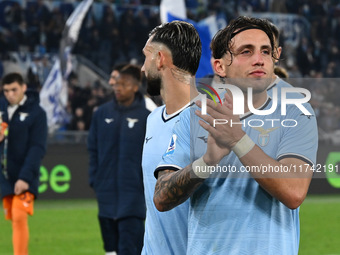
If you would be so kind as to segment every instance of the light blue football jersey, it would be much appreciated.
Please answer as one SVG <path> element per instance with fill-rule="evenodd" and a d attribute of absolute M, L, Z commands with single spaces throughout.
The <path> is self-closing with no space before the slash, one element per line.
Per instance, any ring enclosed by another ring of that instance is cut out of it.
<path fill-rule="evenodd" d="M 187 242 L 188 210 L 189 206 L 188 202 L 184 203 L 175 209 L 168 212 L 159 212 L 156 208 L 153 202 L 154 193 L 156 182 L 154 175 L 154 170 L 161 160 L 169 145 L 169 141 L 172 135 L 174 124 L 178 121 L 180 112 L 181 112 L 190 105 L 188 105 L 171 115 L 167 115 L 165 106 L 157 107 L 149 116 L 147 120 L 146 134 L 144 144 L 142 161 L 144 188 L 147 211 L 145 225 L 144 246 L 142 252 L 143 255 L 159 255 L 186 254 Z"/>
<path fill-rule="evenodd" d="M 187 255 L 227 254 L 236 255 L 288 255 L 298 255 L 300 229 L 299 224 L 299 209 L 291 210 L 264 190 L 247 172 L 230 172 L 221 174 L 222 178 L 209 178 L 198 188 L 190 198 L 190 204 L 188 224 L 188 242 Z M 269 116 L 262 116 L 251 114 L 246 114 L 240 119 L 246 123 L 243 129 L 254 142 L 268 155 L 277 160 L 287 157 L 293 157 L 301 159 L 308 164 L 315 164 L 318 140 L 316 121 L 314 115 L 306 116 L 294 105 L 287 105 L 287 116 L 281 116 L 280 109 L 280 101 L 277 110 Z M 199 118 L 194 114 L 195 106 L 183 111 L 180 117 L 180 121 L 174 126 L 172 153 L 165 154 L 156 171 L 167 168 L 180 170 L 205 154 L 208 134 L 198 123 Z M 233 166 L 237 171 L 244 167 L 236 155 L 232 152 L 222 160 L 219 166 Z M 273 103 L 269 96 L 267 102 L 260 108 L 265 110 L 270 108 Z M 287 119 L 296 120 L 298 124 L 294 127 L 283 127 L 282 122 L 287 126 L 293 126 L 296 122 L 290 123 Z M 310 112 L 314 112 L 309 104 L 304 104 Z M 273 118 L 277 121 L 267 121 Z M 262 127 L 251 127 L 257 125 Z"/>
<path fill-rule="evenodd" d="M 274 82 L 270 85 L 269 85 L 267 89 L 267 93 L 269 97 L 273 98 L 273 94 L 275 89 L 276 89 L 276 92 L 275 92 L 278 98 L 278 100 L 281 100 L 282 94 L 282 90 L 285 89 L 289 89 L 293 88 L 293 90 L 296 89 L 300 89 L 300 87 L 291 85 L 291 84 L 284 80 L 278 77 L 277 77 Z M 285 97 L 289 99 L 299 98 L 303 98 L 306 96 L 299 93 L 293 92 L 289 92 L 287 93 L 286 93 Z M 302 79 L 294 79 L 290 81 L 294 81 L 302 85 Z M 306 107 L 308 107 L 307 105 L 306 103 Z"/>

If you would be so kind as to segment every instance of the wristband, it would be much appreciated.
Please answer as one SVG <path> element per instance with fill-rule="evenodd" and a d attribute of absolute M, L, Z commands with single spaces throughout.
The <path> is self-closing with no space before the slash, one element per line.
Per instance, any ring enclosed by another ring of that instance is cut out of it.
<path fill-rule="evenodd" d="M 233 147 L 232 148 L 233 152 L 240 158 L 246 155 L 255 145 L 255 144 L 251 138 L 246 134 L 237 142 L 237 144 Z"/>
<path fill-rule="evenodd" d="M 203 156 L 201 157 L 192 163 L 192 167 L 193 171 L 197 177 L 201 178 L 202 179 L 207 179 L 210 175 L 210 171 L 209 166 L 204 162 L 203 157 Z"/>

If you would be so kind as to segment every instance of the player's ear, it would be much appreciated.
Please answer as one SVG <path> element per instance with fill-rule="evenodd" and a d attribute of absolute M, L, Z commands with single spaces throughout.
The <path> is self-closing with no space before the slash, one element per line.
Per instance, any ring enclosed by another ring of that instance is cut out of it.
<path fill-rule="evenodd" d="M 139 88 L 138 84 L 134 84 L 133 89 L 134 93 L 136 93 L 139 89 Z"/>
<path fill-rule="evenodd" d="M 282 47 L 280 46 L 276 47 L 275 48 L 275 55 L 274 53 L 275 57 L 275 62 L 276 64 L 279 60 L 280 56 L 282 52 Z"/>
<path fill-rule="evenodd" d="M 27 88 L 27 85 L 24 83 L 22 86 L 24 92 L 26 92 Z"/>
<path fill-rule="evenodd" d="M 163 48 L 158 52 L 157 61 L 158 61 L 157 66 L 159 69 L 159 70 L 165 67 L 169 67 L 173 66 L 173 61 L 171 52 L 167 48 Z"/>
<path fill-rule="evenodd" d="M 158 51 L 156 59 L 156 65 L 158 70 L 162 69 L 165 64 L 166 60 L 166 57 L 163 51 Z"/>
<path fill-rule="evenodd" d="M 220 76 L 221 77 L 225 77 L 226 75 L 226 66 L 224 62 L 224 59 L 215 59 L 210 62 L 212 62 L 213 70 L 214 68 L 214 73 Z"/>

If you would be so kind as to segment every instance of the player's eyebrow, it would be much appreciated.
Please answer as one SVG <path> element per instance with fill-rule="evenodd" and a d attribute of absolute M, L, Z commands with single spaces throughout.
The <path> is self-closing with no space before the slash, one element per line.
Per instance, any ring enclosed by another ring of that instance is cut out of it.
<path fill-rule="evenodd" d="M 16 88 L 12 88 L 10 89 L 4 89 L 3 88 L 4 92 L 15 91 L 18 89 Z"/>
<path fill-rule="evenodd" d="M 249 49 L 254 49 L 255 47 L 254 45 L 250 44 L 245 44 L 247 45 L 242 45 L 235 49 L 235 53 L 237 54 L 241 52 L 243 50 L 248 48 Z"/>
<path fill-rule="evenodd" d="M 235 51 L 235 54 L 237 54 L 241 52 L 241 51 L 245 49 L 249 49 L 254 50 L 255 48 L 255 46 L 251 44 L 244 44 L 246 45 L 242 45 L 238 47 Z M 269 45 L 263 45 L 259 48 L 262 50 L 265 49 L 270 50 L 273 48 Z"/>
<path fill-rule="evenodd" d="M 261 50 L 266 49 L 271 51 L 272 49 L 271 45 L 263 45 L 262 47 L 261 45 Z"/>

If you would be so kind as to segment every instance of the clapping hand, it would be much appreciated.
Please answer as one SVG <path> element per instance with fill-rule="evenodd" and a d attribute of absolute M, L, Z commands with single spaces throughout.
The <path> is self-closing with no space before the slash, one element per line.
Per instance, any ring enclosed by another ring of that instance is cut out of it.
<path fill-rule="evenodd" d="M 198 110 L 194 113 L 202 119 L 198 122 L 205 130 L 209 132 L 207 144 L 207 149 L 206 153 L 203 157 L 204 161 L 209 165 L 218 164 L 222 158 L 230 153 L 231 149 L 242 137 L 245 133 L 242 129 L 240 124 L 233 125 L 232 123 L 239 123 L 240 121 L 239 116 L 233 115 L 233 98 L 225 92 L 223 104 L 216 104 L 211 100 L 207 99 L 207 115 L 202 115 L 200 111 Z M 196 104 L 200 108 L 202 105 L 201 101 L 197 101 Z"/>

